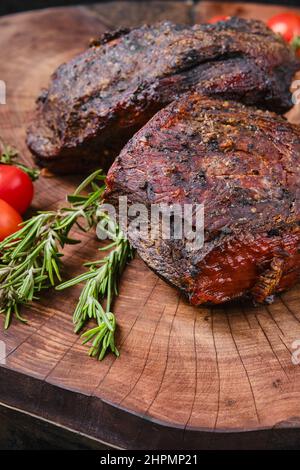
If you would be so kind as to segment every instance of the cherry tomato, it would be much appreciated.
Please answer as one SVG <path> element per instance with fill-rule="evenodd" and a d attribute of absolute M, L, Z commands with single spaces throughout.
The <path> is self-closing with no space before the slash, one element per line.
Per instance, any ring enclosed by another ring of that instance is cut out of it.
<path fill-rule="evenodd" d="M 22 219 L 18 212 L 6 202 L 0 198 L 0 241 L 2 241 L 8 236 L 16 232 L 20 228 L 19 225 L 22 221 Z"/>
<path fill-rule="evenodd" d="M 0 199 L 5 201 L 21 214 L 22 214 L 27 210 L 31 203 L 33 198 L 34 190 L 32 182 L 29 176 L 25 172 L 18 168 L 14 166 L 4 165 L 0 165 Z"/>
<path fill-rule="evenodd" d="M 214 16 L 208 20 L 209 21 L 207 22 L 212 24 L 220 21 L 224 21 L 230 19 L 230 16 L 221 15 L 217 15 L 215 16 Z"/>
<path fill-rule="evenodd" d="M 272 17 L 268 20 L 267 24 L 274 32 L 279 34 L 283 37 L 285 41 L 290 42 L 296 37 L 300 35 L 300 16 L 295 13 L 287 12 L 276 15 Z"/>

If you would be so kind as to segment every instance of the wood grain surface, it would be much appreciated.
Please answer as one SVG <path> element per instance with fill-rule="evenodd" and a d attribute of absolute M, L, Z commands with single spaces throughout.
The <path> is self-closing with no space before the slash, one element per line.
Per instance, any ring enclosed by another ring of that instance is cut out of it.
<path fill-rule="evenodd" d="M 81 288 L 74 288 L 63 293 L 47 292 L 23 313 L 29 321 L 25 326 L 14 321 L 7 333 L 0 329 L 0 339 L 6 343 L 6 361 L 0 368 L 0 402 L 47 420 L 123 448 L 137 449 L 174 448 L 179 449 L 300 447 L 300 367 L 292 364 L 293 342 L 300 339 L 300 291 L 299 286 L 277 298 L 275 304 L 255 308 L 246 304 L 212 309 L 191 307 L 176 291 L 161 280 L 145 266 L 141 260 L 135 259 L 127 268 L 122 280 L 120 296 L 114 306 L 119 325 L 117 342 L 122 356 L 117 360 L 111 355 L 100 363 L 87 357 L 85 348 L 73 333 L 71 317 Z M 0 79 L 7 83 L 7 105 L 0 105 L 0 135 L 7 142 L 19 148 L 25 161 L 31 164 L 31 157 L 25 146 L 25 130 L 34 106 L 34 101 L 41 88 L 47 85 L 50 75 L 58 65 L 86 47 L 90 38 L 108 29 L 166 19 L 184 23 L 200 22 L 215 14 L 235 14 L 264 20 L 281 9 L 276 7 L 208 2 L 197 3 L 171 2 L 112 2 L 86 7 L 58 8 L 9 16 L 0 18 L 0 40 L 1 48 Z M 34 209 L 49 209 L 61 204 L 78 181 L 74 178 L 55 178 L 41 178 L 37 185 Z M 81 235 L 82 244 L 67 250 L 65 258 L 65 279 L 82 271 L 82 262 L 98 258 L 98 241 L 91 235 Z M 294 110 L 293 121 L 297 120 L 298 113 Z"/>

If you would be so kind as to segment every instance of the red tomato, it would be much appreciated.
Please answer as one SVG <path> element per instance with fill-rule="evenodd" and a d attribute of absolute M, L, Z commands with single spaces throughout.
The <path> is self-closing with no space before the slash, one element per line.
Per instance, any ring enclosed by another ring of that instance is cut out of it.
<path fill-rule="evenodd" d="M 6 202 L 0 199 L 0 242 L 4 240 L 8 236 L 16 232 L 20 228 L 19 225 L 22 221 L 22 219 L 18 212 Z"/>
<path fill-rule="evenodd" d="M 207 22 L 212 24 L 220 21 L 224 21 L 230 18 L 230 16 L 221 15 L 217 15 L 215 16 L 214 16 L 208 20 L 209 21 Z"/>
<path fill-rule="evenodd" d="M 0 165 L 0 199 L 3 199 L 21 214 L 22 214 L 27 210 L 31 203 L 33 198 L 34 190 L 32 182 L 29 176 L 25 172 L 18 168 L 14 166 L 4 165 Z"/>
<path fill-rule="evenodd" d="M 300 35 L 300 16 L 295 13 L 287 12 L 276 15 L 272 17 L 268 20 L 267 24 L 274 32 L 279 34 L 283 37 L 285 41 L 290 42 L 296 37 Z"/>

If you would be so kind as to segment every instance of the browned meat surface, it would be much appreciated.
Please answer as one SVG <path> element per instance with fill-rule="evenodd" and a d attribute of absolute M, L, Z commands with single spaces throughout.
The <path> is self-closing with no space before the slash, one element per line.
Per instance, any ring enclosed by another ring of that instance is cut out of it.
<path fill-rule="evenodd" d="M 237 103 L 210 98 L 195 93 L 185 95 L 155 115 L 146 126 L 131 139 L 111 168 L 107 178 L 107 200 L 117 205 L 119 196 L 127 196 L 129 205 L 141 203 L 147 206 L 160 203 L 175 204 L 204 204 L 205 221 L 204 246 L 197 250 L 187 250 L 185 240 L 150 238 L 129 224 L 128 237 L 144 261 L 163 278 L 182 290 L 193 304 L 210 303 L 219 303 L 243 296 L 248 295 L 258 302 L 272 299 L 273 294 L 288 288 L 297 282 L 300 272 L 300 128 L 289 123 L 282 117 Z"/>
<path fill-rule="evenodd" d="M 60 66 L 54 74 L 48 90 L 43 92 L 38 101 L 36 114 L 28 133 L 28 144 L 38 163 L 56 172 L 77 172 L 91 169 L 96 166 L 108 168 L 125 143 L 140 128 L 159 110 L 195 85 L 203 93 L 240 100 L 247 104 L 253 104 L 279 112 L 285 112 L 291 105 L 289 87 L 295 70 L 300 68 L 288 47 L 261 22 L 233 18 L 217 24 L 188 26 L 165 23 L 107 34 L 86 51 L 69 62 Z"/>

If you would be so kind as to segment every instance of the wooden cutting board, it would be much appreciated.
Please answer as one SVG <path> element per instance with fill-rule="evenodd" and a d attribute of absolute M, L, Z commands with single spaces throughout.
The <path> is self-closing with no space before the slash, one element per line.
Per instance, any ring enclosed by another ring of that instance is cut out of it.
<path fill-rule="evenodd" d="M 127 268 L 122 280 L 120 296 L 115 305 L 115 312 L 119 323 L 118 344 L 121 354 L 119 360 L 110 354 L 102 363 L 88 358 L 79 338 L 73 334 L 71 318 L 80 290 L 76 288 L 64 293 L 44 292 L 40 302 L 34 304 L 23 313 L 29 321 L 25 326 L 14 321 L 7 333 L 0 330 L 0 339 L 6 343 L 6 363 L 0 366 L 0 402 L 33 417 L 72 431 L 81 439 L 81 433 L 99 443 L 103 441 L 117 447 L 136 449 L 158 448 L 171 449 L 300 447 L 300 367 L 292 364 L 293 342 L 300 339 L 300 287 L 295 288 L 279 297 L 273 305 L 260 307 L 242 306 L 213 308 L 193 308 L 174 290 L 156 276 L 139 259 L 135 259 Z M 9 16 L 0 18 L 0 38 L 1 48 L 0 79 L 7 83 L 7 105 L 0 105 L 0 135 L 7 142 L 19 148 L 25 161 L 30 164 L 32 159 L 25 145 L 25 130 L 39 90 L 46 85 L 53 70 L 86 46 L 90 38 L 108 29 L 165 19 L 189 23 L 202 21 L 215 14 L 230 14 L 265 19 L 279 11 L 280 7 L 204 2 L 193 6 L 191 2 L 121 2 L 102 3 L 98 6 L 52 9 Z M 60 178 L 42 178 L 38 183 L 33 209 L 50 209 L 61 203 L 78 181 L 74 177 Z M 97 241 L 93 234 L 81 236 L 83 244 L 67 251 L 65 278 L 82 272 L 82 262 L 97 258 Z M 297 111 L 292 118 L 297 121 Z"/>

